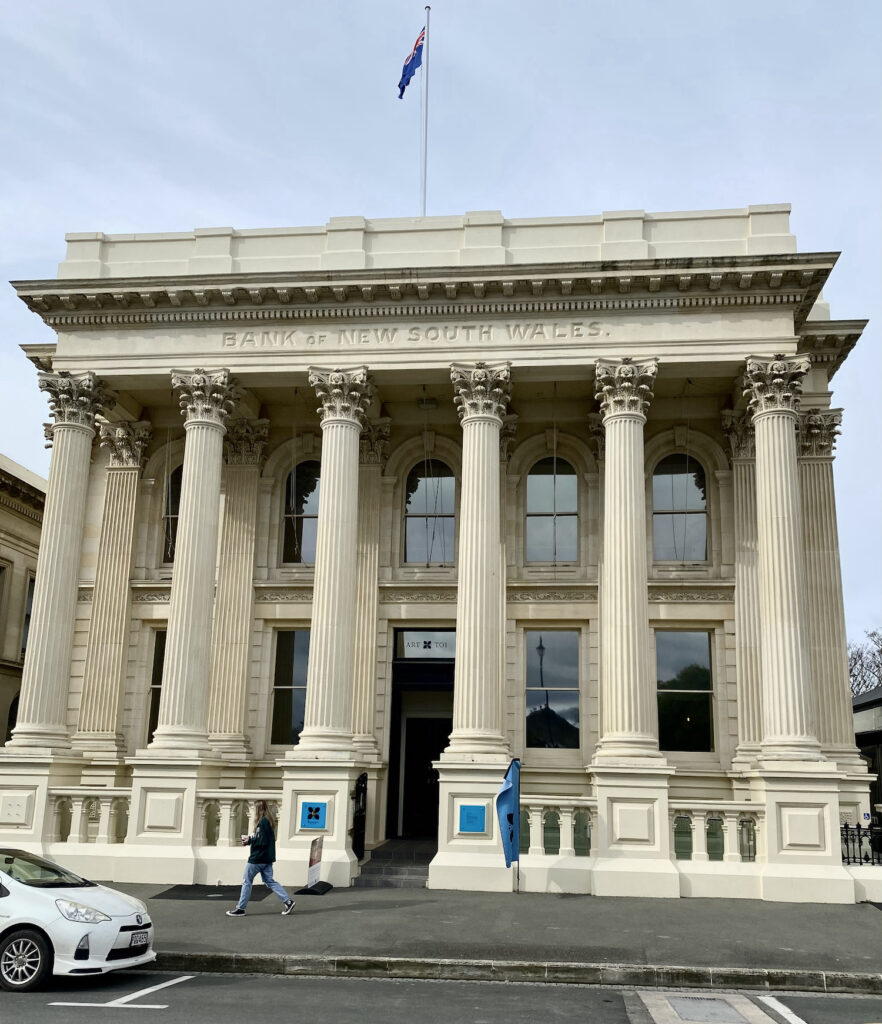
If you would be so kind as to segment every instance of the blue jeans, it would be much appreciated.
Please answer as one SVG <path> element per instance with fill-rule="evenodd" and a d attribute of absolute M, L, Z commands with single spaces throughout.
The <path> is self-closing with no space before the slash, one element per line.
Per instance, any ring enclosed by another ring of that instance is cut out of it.
<path fill-rule="evenodd" d="M 259 873 L 264 884 L 284 902 L 288 901 L 289 897 L 286 891 L 273 877 L 273 864 L 257 864 L 246 862 L 242 886 L 237 908 L 242 910 L 246 908 L 251 895 L 254 879 Z"/>

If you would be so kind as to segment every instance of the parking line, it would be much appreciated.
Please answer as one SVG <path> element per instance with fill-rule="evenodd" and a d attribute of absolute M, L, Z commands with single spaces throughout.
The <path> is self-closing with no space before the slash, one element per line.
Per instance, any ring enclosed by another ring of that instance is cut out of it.
<path fill-rule="evenodd" d="M 53 1002 L 47 1005 L 53 1006 L 86 1007 L 129 1008 L 162 1009 L 167 1008 L 167 1004 L 132 1004 L 132 1000 L 148 995 L 154 992 L 191 979 L 195 976 L 182 976 L 166 982 L 140 990 L 123 997 L 104 1003 L 80 1002 Z"/>
<path fill-rule="evenodd" d="M 789 1008 L 773 996 L 758 996 L 759 1000 L 767 1005 L 774 1010 L 789 1024 L 806 1024 L 806 1022 Z"/>

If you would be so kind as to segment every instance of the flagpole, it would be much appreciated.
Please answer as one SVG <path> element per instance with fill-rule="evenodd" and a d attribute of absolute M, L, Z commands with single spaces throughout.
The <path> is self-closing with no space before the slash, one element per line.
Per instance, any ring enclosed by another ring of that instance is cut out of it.
<path fill-rule="evenodd" d="M 422 115 L 422 152 L 421 169 L 422 173 L 421 188 L 421 216 L 426 217 L 427 142 L 428 118 L 429 59 L 429 40 L 430 36 L 429 27 L 431 7 L 427 4 L 425 8 L 426 16 L 425 26 L 423 71 L 424 87 L 424 97 Z"/>

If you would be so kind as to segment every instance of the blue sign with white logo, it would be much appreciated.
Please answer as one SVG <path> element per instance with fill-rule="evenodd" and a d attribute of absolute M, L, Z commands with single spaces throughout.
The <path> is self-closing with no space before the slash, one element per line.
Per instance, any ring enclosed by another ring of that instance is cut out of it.
<path fill-rule="evenodd" d="M 311 801 L 305 800 L 301 806 L 301 816 L 300 825 L 301 829 L 326 829 L 327 802 Z"/>
<path fill-rule="evenodd" d="M 482 833 L 486 832 L 486 807 L 483 805 L 460 805 L 459 833 Z"/>

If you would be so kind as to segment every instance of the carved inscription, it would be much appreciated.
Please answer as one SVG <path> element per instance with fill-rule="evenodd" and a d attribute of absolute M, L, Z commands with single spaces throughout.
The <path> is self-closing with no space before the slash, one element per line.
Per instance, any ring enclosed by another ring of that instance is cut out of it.
<path fill-rule="evenodd" d="M 227 349 L 255 350 L 278 349 L 334 349 L 403 347 L 433 345 L 469 347 L 498 344 L 511 345 L 561 341 L 577 342 L 609 335 L 609 331 L 600 321 L 570 320 L 526 321 L 502 323 L 447 323 L 401 327 L 359 327 L 311 331 L 281 328 L 261 330 L 226 331 L 221 334 L 221 347 Z"/>

